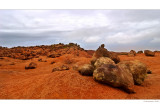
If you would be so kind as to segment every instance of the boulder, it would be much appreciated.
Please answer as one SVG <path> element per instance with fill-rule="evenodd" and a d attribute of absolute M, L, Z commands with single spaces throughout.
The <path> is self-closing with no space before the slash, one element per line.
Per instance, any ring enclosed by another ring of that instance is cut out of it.
<path fill-rule="evenodd" d="M 59 71 L 69 70 L 69 67 L 65 65 L 61 65 L 63 66 L 57 67 L 52 69 L 52 72 Z"/>
<path fill-rule="evenodd" d="M 65 65 L 62 65 L 61 68 L 61 70 L 69 70 L 69 67 Z"/>
<path fill-rule="evenodd" d="M 54 64 L 55 62 L 56 61 L 52 61 L 51 64 Z"/>
<path fill-rule="evenodd" d="M 129 58 L 130 57 L 134 57 L 135 55 L 132 53 L 128 53 Z"/>
<path fill-rule="evenodd" d="M 37 60 L 40 62 L 47 62 L 47 60 L 40 58 Z"/>
<path fill-rule="evenodd" d="M 141 51 L 136 52 L 139 54 L 143 53 L 142 49 Z"/>
<path fill-rule="evenodd" d="M 84 64 L 84 65 L 79 67 L 78 70 L 81 75 L 92 76 L 94 69 L 94 67 L 92 65 L 88 64 Z"/>
<path fill-rule="evenodd" d="M 152 71 L 148 69 L 147 72 L 147 74 L 152 74 Z"/>
<path fill-rule="evenodd" d="M 149 50 L 145 50 L 144 53 L 146 56 L 155 56 L 155 52 L 153 52 Z"/>
<path fill-rule="evenodd" d="M 93 75 L 93 79 L 101 83 L 107 84 L 113 87 L 121 88 L 127 92 L 128 93 L 134 93 L 133 86 L 134 88 L 134 83 L 133 78 L 131 73 L 129 73 L 129 70 L 123 67 L 119 66 L 115 64 L 103 64 L 103 65 L 99 67 L 95 70 L 94 69 Z"/>
<path fill-rule="evenodd" d="M 33 62 L 32 62 L 27 66 L 25 66 L 25 69 L 35 69 L 37 66 L 37 64 Z"/>
<path fill-rule="evenodd" d="M 130 57 L 136 56 L 136 52 L 133 50 L 131 50 L 128 54 L 129 58 Z"/>
<path fill-rule="evenodd" d="M 94 64 L 94 67 L 97 68 L 104 64 L 115 64 L 114 61 L 107 57 L 101 57 L 99 58 L 98 58 Z"/>
<path fill-rule="evenodd" d="M 110 57 L 116 64 L 120 62 L 120 58 L 118 57 L 117 53 L 113 52 L 110 52 Z"/>
<path fill-rule="evenodd" d="M 130 53 L 134 54 L 136 57 L 136 51 L 135 50 L 131 50 Z"/>
<path fill-rule="evenodd" d="M 132 60 L 134 61 L 123 61 L 117 64 L 120 66 L 124 68 L 130 69 L 129 70 L 129 71 L 133 76 L 135 86 L 136 85 L 141 85 L 146 77 L 147 73 L 147 68 L 145 64 L 137 60 Z"/>

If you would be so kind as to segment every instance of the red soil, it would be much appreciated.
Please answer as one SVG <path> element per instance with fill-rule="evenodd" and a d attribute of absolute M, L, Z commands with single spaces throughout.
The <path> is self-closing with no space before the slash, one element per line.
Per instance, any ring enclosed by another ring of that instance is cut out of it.
<path fill-rule="evenodd" d="M 40 56 L 48 61 L 46 62 L 39 62 L 37 57 L 30 60 L 22 60 L 4 57 L 4 59 L 0 59 L 0 99 L 160 99 L 160 53 L 156 53 L 156 57 L 147 57 L 143 54 L 138 54 L 134 57 L 129 57 L 126 55 L 121 55 L 119 56 L 121 60 L 130 60 L 137 59 L 147 64 L 147 65 L 152 72 L 153 73 L 148 75 L 144 82 L 141 86 L 135 86 L 136 94 L 129 94 L 120 89 L 110 87 L 110 86 L 98 83 L 93 80 L 92 76 L 82 76 L 76 71 L 72 69 L 73 65 L 80 65 L 86 63 L 90 63 L 90 58 L 74 56 L 70 54 L 66 54 L 60 57 L 54 58 L 48 58 L 45 56 Z M 64 64 L 69 66 L 70 70 L 52 72 L 53 68 L 58 66 L 65 65 Z M 32 62 L 37 63 L 37 69 L 31 69 L 25 70 L 25 66 Z M 50 64 L 53 60 L 57 63 Z M 10 65 L 13 61 L 16 65 Z"/>

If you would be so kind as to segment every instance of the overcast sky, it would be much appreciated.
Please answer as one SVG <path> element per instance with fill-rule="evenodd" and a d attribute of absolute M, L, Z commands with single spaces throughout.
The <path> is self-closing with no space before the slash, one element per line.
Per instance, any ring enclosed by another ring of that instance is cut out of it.
<path fill-rule="evenodd" d="M 100 44 L 104 43 L 107 49 L 113 51 L 130 51 L 131 49 L 138 50 L 150 49 L 151 50 L 160 50 L 160 10 L 0 10 L 0 46 L 4 46 L 8 47 L 19 46 L 44 45 L 54 44 L 61 43 L 67 43 L 71 42 L 78 43 L 82 47 L 86 49 L 97 49 Z"/>

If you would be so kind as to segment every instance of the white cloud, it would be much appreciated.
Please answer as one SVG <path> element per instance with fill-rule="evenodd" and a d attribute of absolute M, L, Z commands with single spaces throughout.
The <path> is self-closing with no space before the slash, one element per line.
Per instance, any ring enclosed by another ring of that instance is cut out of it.
<path fill-rule="evenodd" d="M 92 37 L 84 38 L 84 40 L 85 42 L 90 43 L 94 43 L 98 42 L 101 38 L 97 36 L 90 36 Z"/>

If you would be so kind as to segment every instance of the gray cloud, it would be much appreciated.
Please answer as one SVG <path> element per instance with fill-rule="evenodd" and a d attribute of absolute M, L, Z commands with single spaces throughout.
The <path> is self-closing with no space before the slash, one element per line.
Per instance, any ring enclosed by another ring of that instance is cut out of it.
<path fill-rule="evenodd" d="M 114 51 L 129 51 L 130 49 L 141 50 L 147 49 L 156 50 L 160 50 L 159 44 L 160 42 L 160 10 L 0 10 L 0 45 L 9 47 L 18 46 L 43 45 L 47 44 L 62 43 L 66 43 L 73 42 L 79 44 L 86 49 L 96 49 L 101 43 L 105 44 L 107 49 Z"/>

